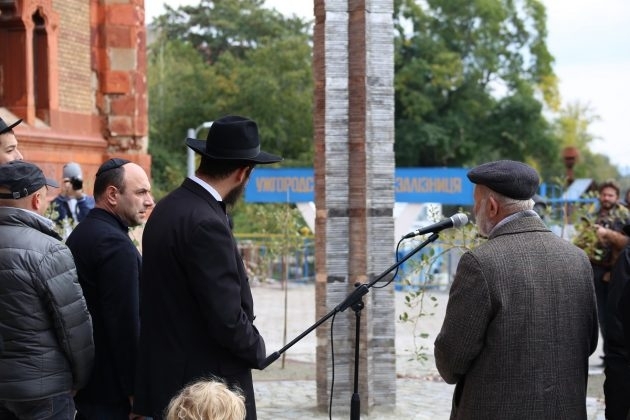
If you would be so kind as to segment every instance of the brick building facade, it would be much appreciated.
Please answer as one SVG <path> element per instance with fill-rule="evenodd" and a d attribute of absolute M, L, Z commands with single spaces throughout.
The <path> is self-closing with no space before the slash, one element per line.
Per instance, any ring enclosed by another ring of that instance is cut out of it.
<path fill-rule="evenodd" d="M 63 165 L 70 161 L 79 162 L 83 168 L 86 190 L 91 193 L 95 171 L 102 162 L 113 156 L 124 157 L 141 165 L 150 173 L 150 157 L 147 153 L 148 137 L 148 108 L 146 74 L 146 31 L 144 21 L 144 0 L 0 0 L 0 116 L 9 123 L 20 117 L 25 121 L 14 129 L 24 158 L 41 166 L 47 176 L 60 179 Z"/>

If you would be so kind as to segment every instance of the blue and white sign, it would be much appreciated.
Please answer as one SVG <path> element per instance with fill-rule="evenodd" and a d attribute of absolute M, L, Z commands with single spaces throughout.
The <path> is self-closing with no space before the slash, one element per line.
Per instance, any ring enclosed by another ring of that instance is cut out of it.
<path fill-rule="evenodd" d="M 473 184 L 466 178 L 467 168 L 400 168 L 395 170 L 395 202 L 402 202 L 425 203 L 429 202 L 459 205 L 473 205 Z M 314 170 L 310 168 L 262 168 L 258 167 L 253 171 L 245 192 L 245 200 L 249 202 L 264 202 L 293 203 L 314 201 L 315 182 L 314 177 Z"/>
<path fill-rule="evenodd" d="M 444 204 L 461 205 L 469 205 L 473 204 L 473 185 L 466 176 L 468 169 L 462 168 L 400 168 L 395 170 L 395 198 L 396 202 L 424 203 L 431 202 Z"/>

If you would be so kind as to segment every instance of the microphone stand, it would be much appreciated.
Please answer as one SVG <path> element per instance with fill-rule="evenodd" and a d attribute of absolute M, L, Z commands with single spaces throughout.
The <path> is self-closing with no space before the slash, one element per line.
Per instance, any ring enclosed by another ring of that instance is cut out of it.
<path fill-rule="evenodd" d="M 431 242 L 433 242 L 439 237 L 439 233 L 432 233 L 432 235 L 397 262 L 367 284 L 356 283 L 354 291 L 349 294 L 340 304 L 279 350 L 274 352 L 266 358 L 260 366 L 260 370 L 263 370 L 276 360 L 287 350 L 307 335 L 334 315 L 345 310 L 350 306 L 355 312 L 355 344 L 354 377 L 354 385 L 353 394 L 351 400 L 351 409 L 350 416 L 351 420 L 360 420 L 360 398 L 358 390 L 359 354 L 360 320 L 360 316 L 361 310 L 365 307 L 361 297 L 367 294 L 372 286 L 394 270 Z"/>

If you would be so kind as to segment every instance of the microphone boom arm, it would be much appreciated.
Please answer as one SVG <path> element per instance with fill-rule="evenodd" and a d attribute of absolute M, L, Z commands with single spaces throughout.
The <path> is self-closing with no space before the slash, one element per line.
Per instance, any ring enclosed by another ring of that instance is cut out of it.
<path fill-rule="evenodd" d="M 381 280 L 431 242 L 434 242 L 440 235 L 436 232 L 398 261 L 372 280 L 367 284 L 359 284 L 355 285 L 355 290 L 348 295 L 342 302 L 287 344 L 285 346 L 266 357 L 258 369 L 263 370 L 280 357 L 280 356 L 312 331 L 336 314 L 344 311 L 359 301 L 362 297 L 368 293 L 370 288 L 377 282 Z"/>

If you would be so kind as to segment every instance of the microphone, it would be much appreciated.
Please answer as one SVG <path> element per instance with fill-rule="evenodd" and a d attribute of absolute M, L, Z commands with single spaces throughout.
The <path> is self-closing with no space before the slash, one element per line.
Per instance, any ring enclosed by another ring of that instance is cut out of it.
<path fill-rule="evenodd" d="M 449 228 L 460 228 L 468 223 L 468 217 L 463 213 L 457 213 L 450 217 L 441 221 L 423 228 L 421 228 L 404 235 L 402 239 L 406 239 L 421 235 L 428 233 L 436 233 Z"/>

